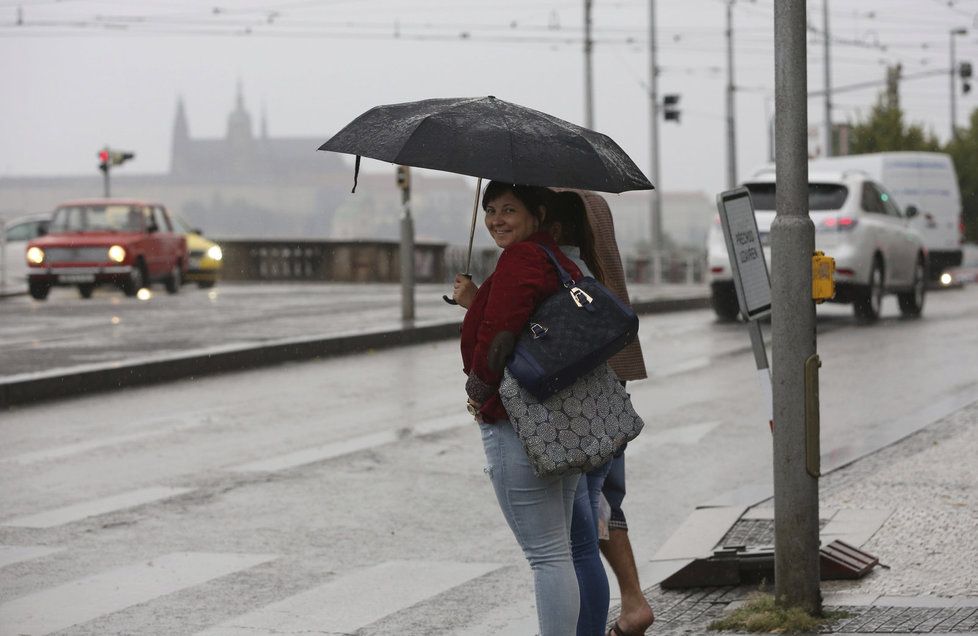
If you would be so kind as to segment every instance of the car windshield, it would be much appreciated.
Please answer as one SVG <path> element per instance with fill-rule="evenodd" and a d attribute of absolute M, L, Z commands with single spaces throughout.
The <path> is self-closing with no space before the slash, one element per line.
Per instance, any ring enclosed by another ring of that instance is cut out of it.
<path fill-rule="evenodd" d="M 143 231 L 143 215 L 140 207 L 125 205 L 86 205 L 82 206 L 68 206 L 57 208 L 49 227 L 50 232 L 119 231 Z"/>
<path fill-rule="evenodd" d="M 843 205 L 848 195 L 848 187 L 835 183 L 809 183 L 809 211 L 839 210 Z M 775 183 L 749 183 L 745 185 L 750 193 L 752 202 L 755 210 L 775 210 Z"/>

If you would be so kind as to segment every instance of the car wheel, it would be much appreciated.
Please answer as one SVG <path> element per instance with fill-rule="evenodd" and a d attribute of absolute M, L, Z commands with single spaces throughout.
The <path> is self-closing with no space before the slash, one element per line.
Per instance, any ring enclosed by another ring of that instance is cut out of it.
<path fill-rule="evenodd" d="M 208 281 L 198 281 L 197 284 L 198 288 L 203 289 L 208 289 L 214 287 L 217 281 Z"/>
<path fill-rule="evenodd" d="M 29 291 L 32 298 L 39 300 L 43 300 L 47 298 L 50 290 L 50 285 L 46 283 L 29 282 Z"/>
<path fill-rule="evenodd" d="M 740 309 L 735 290 L 732 285 L 728 287 L 724 286 L 713 286 L 711 290 L 711 305 L 719 321 L 724 322 L 732 322 L 740 319 Z"/>
<path fill-rule="evenodd" d="M 78 289 L 80 296 L 85 299 L 89 299 L 93 294 L 95 288 L 95 284 L 79 284 Z"/>
<path fill-rule="evenodd" d="M 868 283 L 856 299 L 854 305 L 854 312 L 858 320 L 864 323 L 872 323 L 879 319 L 881 312 L 882 300 L 884 293 L 884 269 L 880 258 L 876 257 L 873 262 Z"/>
<path fill-rule="evenodd" d="M 141 263 L 137 263 L 132 269 L 127 280 L 123 282 L 122 289 L 126 296 L 131 297 L 136 296 L 138 292 L 144 285 L 145 281 L 145 277 L 142 265 Z"/>
<path fill-rule="evenodd" d="M 904 317 L 913 318 L 919 317 L 922 313 L 924 304 L 927 281 L 925 264 L 922 259 L 918 259 L 914 271 L 913 287 L 906 292 L 897 294 L 901 313 Z"/>
<path fill-rule="evenodd" d="M 174 294 L 178 292 L 182 283 L 182 271 L 179 262 L 176 262 L 164 282 L 166 290 L 169 294 Z"/>

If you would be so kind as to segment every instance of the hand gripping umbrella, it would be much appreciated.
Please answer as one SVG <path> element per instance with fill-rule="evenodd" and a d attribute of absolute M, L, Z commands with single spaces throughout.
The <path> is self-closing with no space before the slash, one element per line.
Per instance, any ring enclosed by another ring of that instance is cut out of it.
<path fill-rule="evenodd" d="M 515 184 L 571 188 L 617 193 L 633 190 L 653 189 L 653 185 L 619 146 L 607 136 L 535 110 L 489 97 L 434 99 L 378 106 L 359 116 L 318 149 L 356 155 L 354 192 L 361 156 L 413 167 L 445 171 L 479 178 L 472 218 L 465 276 L 470 275 L 471 256 L 482 178 Z"/>

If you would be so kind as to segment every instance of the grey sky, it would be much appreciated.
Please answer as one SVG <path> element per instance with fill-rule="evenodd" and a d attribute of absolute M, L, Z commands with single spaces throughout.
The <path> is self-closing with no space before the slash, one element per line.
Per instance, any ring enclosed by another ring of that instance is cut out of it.
<path fill-rule="evenodd" d="M 206 3 L 195 0 L 0 0 L 0 70 L 6 87 L 0 105 L 0 176 L 89 173 L 96 170 L 96 151 L 104 144 L 137 152 L 137 159 L 122 169 L 133 174 L 168 170 L 170 134 L 178 95 L 183 96 L 193 137 L 222 137 L 239 78 L 256 127 L 264 110 L 271 136 L 327 136 L 372 105 L 426 98 L 492 94 L 581 124 L 583 120 L 581 30 L 583 0 L 500 0 L 496 2 L 413 0 L 226 0 Z M 681 93 L 682 124 L 660 124 L 663 188 L 715 192 L 724 187 L 725 0 L 658 0 L 660 93 Z M 832 81 L 837 86 L 884 79 L 885 63 L 903 62 L 905 74 L 948 68 L 949 29 L 966 26 L 970 33 L 957 38 L 958 59 L 978 63 L 978 0 L 830 0 L 833 43 Z M 647 0 L 595 0 L 595 128 L 613 137 L 645 170 L 648 166 Z M 738 1 L 735 6 L 738 159 L 741 178 L 766 159 L 766 119 L 773 107 L 773 0 Z M 949 129 L 948 78 L 944 76 L 903 81 L 901 98 L 909 117 L 945 139 Z M 871 108 L 879 88 L 837 94 L 834 120 L 852 119 Z M 822 49 L 820 32 L 809 41 L 809 86 L 822 89 Z M 975 91 L 957 100 L 960 124 L 976 106 Z M 809 1 L 810 25 L 822 29 L 822 0 Z M 822 122 L 822 101 L 810 99 L 810 124 Z"/>

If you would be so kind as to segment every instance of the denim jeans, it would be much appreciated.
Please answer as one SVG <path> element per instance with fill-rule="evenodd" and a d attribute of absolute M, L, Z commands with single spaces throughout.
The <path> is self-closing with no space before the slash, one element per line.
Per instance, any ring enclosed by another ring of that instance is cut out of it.
<path fill-rule="evenodd" d="M 606 476 L 611 466 L 610 460 L 605 465 L 582 476 L 579 481 L 574 503 L 571 532 L 573 560 L 580 590 L 581 608 L 576 632 L 577 636 L 601 636 L 605 634 L 610 597 L 607 575 L 601 560 L 598 539 L 598 502 Z"/>
<path fill-rule="evenodd" d="M 574 634 L 578 620 L 580 597 L 570 544 L 570 530 L 573 506 L 579 474 L 543 479 L 535 475 L 517 435 L 509 420 L 480 425 L 487 462 L 486 470 L 505 518 L 524 553 L 533 573 L 540 636 L 567 636 Z"/>

